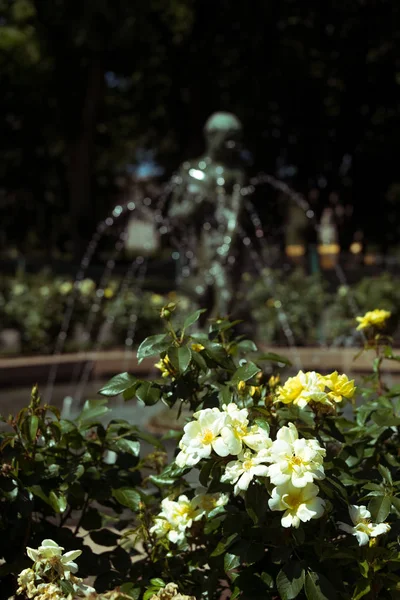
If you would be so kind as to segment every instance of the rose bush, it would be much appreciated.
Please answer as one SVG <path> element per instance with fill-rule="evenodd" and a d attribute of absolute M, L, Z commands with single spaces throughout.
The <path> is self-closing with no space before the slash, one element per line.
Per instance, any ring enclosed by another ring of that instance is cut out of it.
<path fill-rule="evenodd" d="M 57 420 L 32 422 L 32 416 L 40 417 L 32 406 L 22 414 L 29 424 L 22 426 L 18 422 L 6 442 L 7 458 L 2 467 L 9 486 L 3 494 L 7 514 L 17 521 L 23 498 L 39 507 L 43 514 L 38 520 L 33 508 L 30 528 L 22 517 L 13 560 L 4 568 L 14 579 L 16 593 L 18 573 L 28 568 L 25 549 L 41 543 L 44 519 L 47 537 L 71 551 L 77 548 L 89 554 L 89 562 L 110 570 L 110 574 L 101 573 L 93 583 L 96 593 L 110 591 L 145 600 L 183 595 L 199 599 L 252 598 L 325 600 L 394 599 L 399 597 L 400 476 L 399 437 L 400 413 L 400 386 L 388 387 L 380 368 L 384 360 L 399 361 L 385 332 L 385 321 L 360 315 L 365 339 L 364 348 L 377 353 L 369 377 L 357 383 L 344 373 L 295 372 L 286 359 L 273 353 L 261 354 L 252 341 L 234 335 L 235 324 L 223 319 L 211 322 L 207 332 L 197 331 L 195 324 L 202 311 L 190 315 L 177 327 L 175 306 L 170 304 L 160 310 L 167 330 L 144 340 L 138 350 L 138 361 L 154 356 L 160 374 L 154 379 L 139 379 L 127 372 L 115 376 L 100 391 L 105 398 L 118 395 L 148 405 L 161 402 L 181 415 L 175 427 L 154 443 L 161 443 L 167 454 L 138 458 L 136 443 L 142 434 L 125 423 L 111 422 L 110 430 L 89 420 L 82 434 L 79 424 L 62 424 Z M 98 504 L 111 510 L 114 528 L 105 563 L 92 555 L 83 540 L 65 532 L 65 505 L 77 510 L 78 524 L 87 527 L 93 541 L 103 521 L 80 518 L 80 511 L 105 511 Z M 44 454 L 47 475 L 44 486 L 38 482 L 34 454 Z M 53 446 L 48 436 L 43 445 L 39 441 L 51 428 L 64 430 Z M 103 463 L 105 449 L 123 453 L 112 465 Z M 55 524 L 49 517 L 56 504 L 62 508 Z M 62 462 L 54 475 L 51 470 L 50 457 Z M 92 572 L 82 561 L 82 579 Z"/>

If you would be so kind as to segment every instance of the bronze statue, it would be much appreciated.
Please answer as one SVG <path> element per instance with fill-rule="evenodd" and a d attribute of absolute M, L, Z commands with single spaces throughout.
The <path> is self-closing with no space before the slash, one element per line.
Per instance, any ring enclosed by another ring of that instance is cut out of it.
<path fill-rule="evenodd" d="M 179 249 L 190 262 L 186 269 L 187 283 L 184 287 L 194 292 L 198 303 L 208 309 L 206 316 L 210 318 L 225 317 L 231 314 L 233 306 L 235 285 L 239 284 L 240 270 L 240 243 L 239 226 L 243 204 L 241 190 L 245 183 L 245 172 L 240 155 L 242 135 L 242 125 L 235 115 L 225 112 L 218 112 L 211 115 L 205 124 L 204 131 L 206 142 L 206 154 L 196 160 L 183 163 L 179 171 L 176 188 L 172 196 L 168 214 L 172 228 L 179 231 Z M 182 243 L 182 238 L 186 238 L 186 244 Z"/>

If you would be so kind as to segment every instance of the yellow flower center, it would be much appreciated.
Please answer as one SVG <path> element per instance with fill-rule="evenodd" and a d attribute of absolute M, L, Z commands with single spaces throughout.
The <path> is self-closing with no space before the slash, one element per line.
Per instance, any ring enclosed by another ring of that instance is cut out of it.
<path fill-rule="evenodd" d="M 250 459 L 243 462 L 243 469 L 246 471 L 250 470 L 253 466 L 253 461 Z"/>
<path fill-rule="evenodd" d="M 302 461 L 301 457 L 294 455 L 292 455 L 289 459 L 290 463 L 293 465 L 302 465 L 303 463 L 303 459 Z"/>
<path fill-rule="evenodd" d="M 289 495 L 284 497 L 284 501 L 285 503 L 288 507 L 290 511 L 295 511 L 296 513 L 301 503 L 301 498 L 298 496 L 289 496 Z"/>
<path fill-rule="evenodd" d="M 189 515 L 191 511 L 191 507 L 187 505 L 181 505 L 177 510 L 177 511 L 180 516 L 187 516 Z"/>
<path fill-rule="evenodd" d="M 201 439 L 202 443 L 205 444 L 209 444 L 213 442 L 215 438 L 215 436 L 213 432 L 211 430 L 207 429 L 203 432 Z"/>

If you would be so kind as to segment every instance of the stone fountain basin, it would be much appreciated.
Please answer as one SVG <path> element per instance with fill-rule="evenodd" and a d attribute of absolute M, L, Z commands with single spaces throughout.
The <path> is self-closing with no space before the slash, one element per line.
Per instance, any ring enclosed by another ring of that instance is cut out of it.
<path fill-rule="evenodd" d="M 123 371 L 128 371 L 133 374 L 144 378 L 157 373 L 154 367 L 159 358 L 147 358 L 138 364 L 136 351 L 128 351 L 119 348 L 105 351 L 91 351 L 53 355 L 15 356 L 0 359 L 0 387 L 15 387 L 37 383 L 46 384 L 52 367 L 57 366 L 56 382 L 67 382 L 78 370 L 82 371 L 85 366 L 91 363 L 90 379 L 107 379 Z M 260 353 L 272 352 L 283 356 L 292 361 L 293 367 L 289 370 L 294 370 L 298 367 L 309 371 L 314 370 L 322 372 L 329 372 L 335 370 L 351 375 L 370 373 L 375 355 L 373 351 L 367 351 L 357 358 L 353 359 L 361 348 L 355 347 L 344 348 L 306 347 L 266 346 L 258 345 Z M 400 362 L 385 360 L 381 367 L 383 372 L 400 378 Z M 400 354 L 400 348 L 395 348 L 394 353 Z"/>
<path fill-rule="evenodd" d="M 138 364 L 136 352 L 122 349 L 115 349 L 106 351 L 72 353 L 68 354 L 43 356 L 23 356 L 8 358 L 0 358 L 0 412 L 5 416 L 16 413 L 29 403 L 30 393 L 33 384 L 38 383 L 42 396 L 45 396 L 49 375 L 53 366 L 58 364 L 55 384 L 52 389 L 50 403 L 62 410 L 66 396 L 74 397 L 80 384 L 80 375 L 90 363 L 90 375 L 84 387 L 80 402 L 73 404 L 70 414 L 62 414 L 67 418 L 74 418 L 85 399 L 102 398 L 97 392 L 111 377 L 123 371 L 127 371 L 141 378 L 156 377 L 158 372 L 154 365 L 158 358 L 148 358 Z M 373 360 L 375 356 L 374 351 L 367 351 L 354 360 L 359 348 L 287 347 L 267 346 L 258 345 L 261 352 L 273 352 L 286 357 L 295 363 L 295 358 L 300 361 L 302 370 L 314 370 L 325 373 L 337 370 L 360 382 L 362 376 L 371 373 Z M 106 420 L 113 418 L 123 418 L 155 434 L 161 434 L 170 429 L 182 429 L 186 415 L 184 410 L 179 420 L 175 410 L 170 410 L 162 402 L 148 408 L 135 401 L 125 402 L 119 397 L 109 399 L 110 412 Z M 389 386 L 400 382 L 400 362 L 386 360 L 382 365 L 385 380 Z M 296 373 L 298 367 L 294 366 L 285 370 L 285 377 Z M 393 350 L 400 354 L 400 348 Z"/>

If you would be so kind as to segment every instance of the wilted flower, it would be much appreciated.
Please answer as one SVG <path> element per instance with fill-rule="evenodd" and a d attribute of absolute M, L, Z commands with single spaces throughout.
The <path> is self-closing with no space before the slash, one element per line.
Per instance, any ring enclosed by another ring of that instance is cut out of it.
<path fill-rule="evenodd" d="M 149 600 L 197 600 L 194 596 L 183 595 L 178 592 L 178 585 L 174 583 L 168 583 L 165 587 L 160 589 L 157 593 L 152 595 Z"/>
<path fill-rule="evenodd" d="M 340 529 L 355 536 L 360 546 L 368 544 L 370 538 L 374 538 L 388 532 L 391 526 L 387 523 L 382 523 L 376 524 L 371 522 L 371 512 L 363 505 L 349 505 L 349 514 L 354 526 L 351 526 L 342 522 L 338 523 Z"/>
<path fill-rule="evenodd" d="M 35 573 L 31 568 L 27 568 L 22 571 L 19 575 L 17 580 L 19 586 L 17 590 L 17 594 L 21 594 L 25 593 L 28 597 L 28 598 L 32 598 L 36 592 L 35 579 Z"/>
<path fill-rule="evenodd" d="M 53 583 L 42 583 L 38 585 L 37 590 L 34 596 L 35 600 L 65 600 L 65 594 L 61 588 L 57 585 Z"/>
<path fill-rule="evenodd" d="M 391 312 L 383 309 L 374 309 L 376 310 L 366 312 L 362 317 L 359 316 L 355 318 L 358 322 L 357 330 L 365 329 L 371 327 L 381 328 L 384 327 L 387 321 L 391 316 Z"/>
<path fill-rule="evenodd" d="M 82 551 L 80 550 L 71 551 L 61 554 L 64 549 L 51 539 L 45 539 L 37 550 L 27 547 L 27 554 L 35 563 L 50 563 L 60 576 L 64 576 L 68 580 L 70 573 L 75 573 L 78 569 L 77 565 L 74 561 L 74 559 L 81 555 Z"/>
<path fill-rule="evenodd" d="M 309 483 L 303 487 L 294 487 L 290 482 L 273 489 L 271 497 L 268 502 L 269 506 L 272 511 L 285 511 L 281 521 L 282 526 L 286 528 L 291 527 L 298 528 L 301 522 L 306 522 L 312 519 L 321 517 L 324 511 L 325 503 L 322 499 L 318 497 L 319 488 L 313 483 Z"/>

